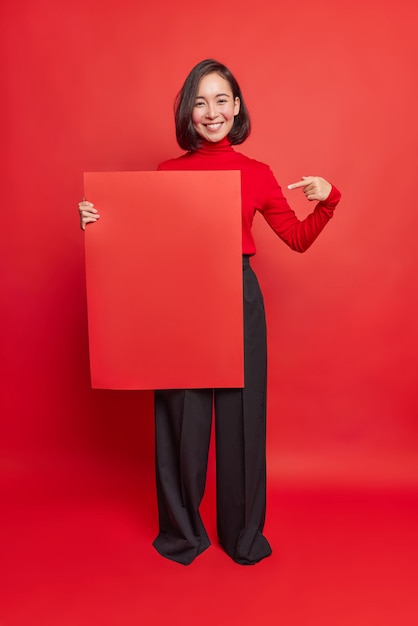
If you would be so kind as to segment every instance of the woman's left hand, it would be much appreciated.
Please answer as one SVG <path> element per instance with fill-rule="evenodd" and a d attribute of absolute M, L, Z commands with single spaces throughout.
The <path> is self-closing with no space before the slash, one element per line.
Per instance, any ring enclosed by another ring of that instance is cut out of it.
<path fill-rule="evenodd" d="M 288 185 L 288 189 L 291 190 L 299 188 L 302 188 L 306 198 L 310 201 L 325 201 L 328 197 L 332 188 L 331 184 L 323 178 L 316 176 L 303 176 L 301 181 Z"/>

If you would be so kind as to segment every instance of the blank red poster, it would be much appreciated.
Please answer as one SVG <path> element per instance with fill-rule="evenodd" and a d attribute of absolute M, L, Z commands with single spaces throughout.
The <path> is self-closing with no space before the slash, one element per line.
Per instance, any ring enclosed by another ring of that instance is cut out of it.
<path fill-rule="evenodd" d="M 127 172 L 85 173 L 85 198 L 94 203 L 101 218 L 86 228 L 86 269 L 91 379 L 94 388 L 136 389 L 243 387 L 242 241 L 240 175 L 239 171 L 182 171 L 154 172 Z"/>

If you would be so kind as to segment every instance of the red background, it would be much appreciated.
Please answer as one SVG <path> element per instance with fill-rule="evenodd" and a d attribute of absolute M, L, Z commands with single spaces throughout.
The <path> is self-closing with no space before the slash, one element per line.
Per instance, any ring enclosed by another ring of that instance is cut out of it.
<path fill-rule="evenodd" d="M 265 296 L 269 333 L 268 465 L 271 491 L 276 485 L 416 489 L 418 482 L 417 439 L 417 312 L 416 177 L 418 126 L 416 119 L 417 9 L 412 1 L 339 3 L 329 1 L 288 3 L 268 1 L 203 5 L 190 0 L 144 3 L 125 0 L 23 1 L 1 5 L 2 120 L 1 321 L 2 374 L 0 439 L 2 480 L 6 506 L 28 506 L 43 495 L 76 494 L 82 482 L 96 495 L 105 484 L 119 494 L 127 484 L 139 486 L 143 497 L 153 491 L 152 394 L 90 390 L 89 378 L 83 235 L 78 227 L 77 204 L 82 195 L 82 171 L 152 169 L 164 159 L 181 153 L 175 143 L 172 109 L 174 97 L 189 69 L 202 58 L 215 57 L 230 66 L 240 82 L 253 119 L 253 133 L 241 151 L 270 164 L 284 188 L 304 175 L 319 174 L 334 182 L 344 194 L 335 217 L 310 251 L 300 256 L 287 249 L 258 217 L 254 229 L 258 250 L 254 263 Z M 311 208 L 299 190 L 285 193 L 299 216 Z M 155 529 L 155 513 L 145 533 L 149 544 Z M 147 506 L 155 507 L 152 495 L 147 495 Z M 131 498 L 141 507 L 137 492 Z"/>

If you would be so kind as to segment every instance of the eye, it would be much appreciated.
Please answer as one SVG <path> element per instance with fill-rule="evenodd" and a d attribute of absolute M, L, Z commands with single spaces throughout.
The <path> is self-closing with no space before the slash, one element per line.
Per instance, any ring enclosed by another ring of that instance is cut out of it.
<path fill-rule="evenodd" d="M 223 104 L 227 103 L 227 100 L 225 99 L 219 99 L 218 102 L 218 104 Z"/>
<path fill-rule="evenodd" d="M 197 101 L 194 106 L 197 107 L 201 107 L 205 105 L 206 104 L 202 101 Z"/>

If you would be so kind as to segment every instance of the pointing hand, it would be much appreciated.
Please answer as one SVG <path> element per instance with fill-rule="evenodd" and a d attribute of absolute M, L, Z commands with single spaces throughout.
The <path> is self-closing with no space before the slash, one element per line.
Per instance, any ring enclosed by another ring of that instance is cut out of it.
<path fill-rule="evenodd" d="M 323 201 L 327 199 L 333 186 L 323 178 L 316 176 L 302 176 L 301 180 L 295 183 L 288 185 L 288 189 L 291 190 L 299 188 L 302 188 L 306 198 L 310 201 Z"/>

